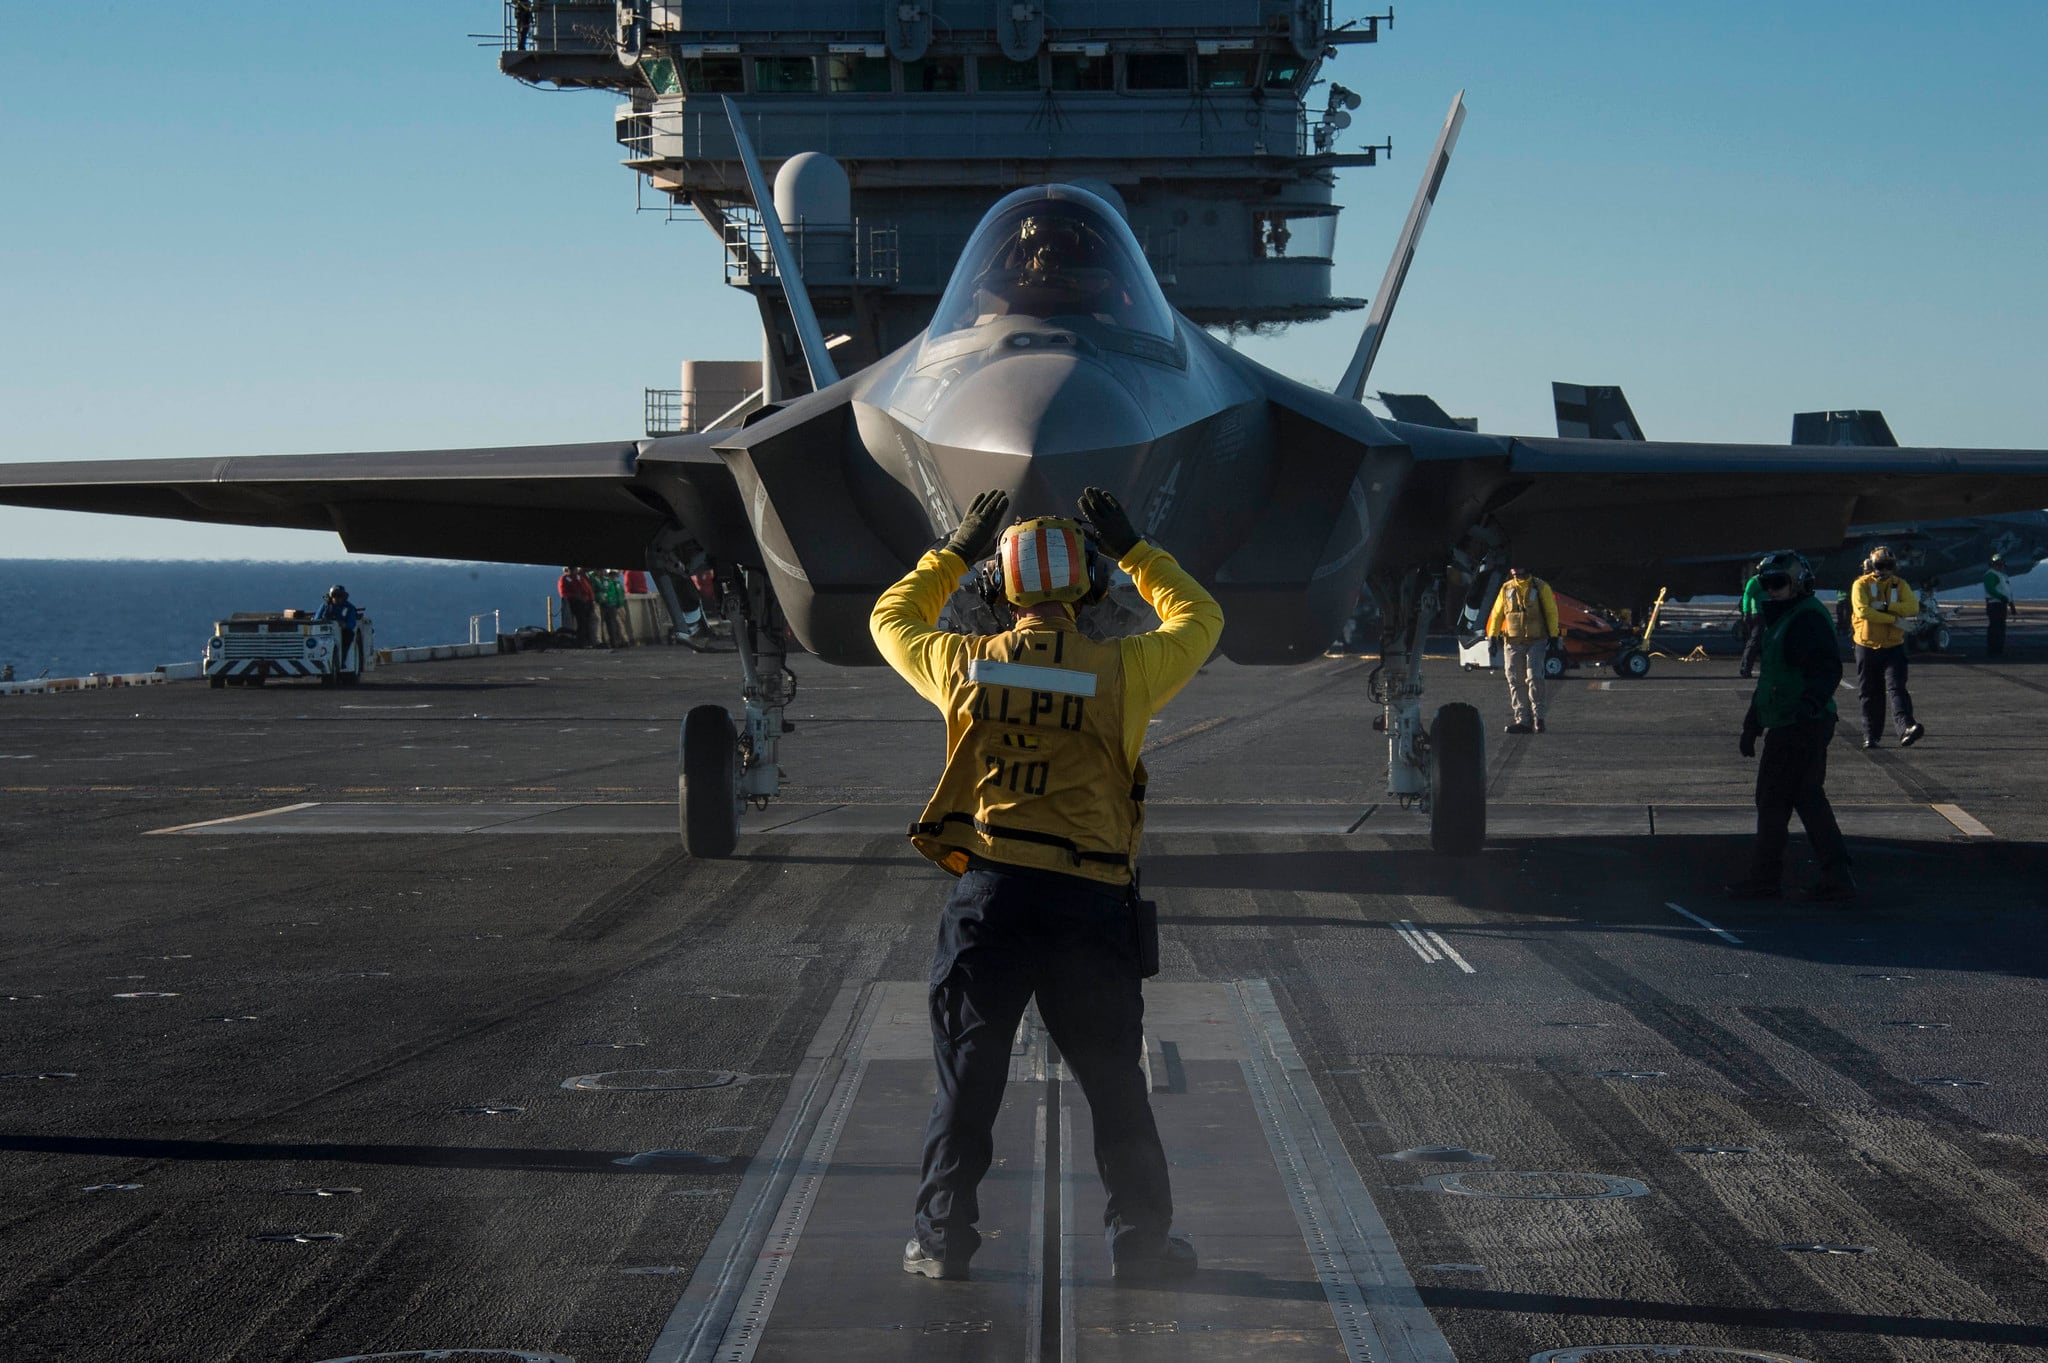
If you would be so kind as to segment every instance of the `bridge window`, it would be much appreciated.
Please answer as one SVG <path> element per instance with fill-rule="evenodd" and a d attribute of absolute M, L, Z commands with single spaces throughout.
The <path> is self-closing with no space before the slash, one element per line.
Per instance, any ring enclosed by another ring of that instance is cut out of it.
<path fill-rule="evenodd" d="M 697 93 L 741 93 L 744 89 L 744 78 L 741 58 L 734 56 L 717 56 L 685 59 L 682 65 L 684 86 L 687 91 Z"/>
<path fill-rule="evenodd" d="M 1226 52 L 1197 57 L 1198 88 L 1205 90 L 1247 90 L 1253 87 L 1257 58 L 1255 54 L 1248 52 Z"/>
<path fill-rule="evenodd" d="M 1114 76 L 1114 59 L 1108 55 L 1053 54 L 1051 58 L 1051 89 L 1058 91 L 1113 91 L 1115 87 Z"/>
<path fill-rule="evenodd" d="M 1337 212 L 1332 208 L 1269 209 L 1254 211 L 1252 215 L 1254 258 L 1262 260 L 1297 259 L 1328 261 L 1333 258 Z"/>
<path fill-rule="evenodd" d="M 671 96 L 683 93 L 681 78 L 676 62 L 670 59 L 647 56 L 642 59 L 639 69 L 656 95 Z"/>
<path fill-rule="evenodd" d="M 965 90 L 964 59 L 956 55 L 931 55 L 917 61 L 903 63 L 904 89 L 907 93 L 955 93 Z"/>
<path fill-rule="evenodd" d="M 810 57 L 792 57 L 754 57 L 754 85 L 758 93 L 815 93 L 818 88 L 816 61 Z"/>
<path fill-rule="evenodd" d="M 1274 56 L 1267 59 L 1262 82 L 1263 88 L 1270 91 L 1294 91 L 1304 75 L 1305 64 L 1297 58 Z"/>
<path fill-rule="evenodd" d="M 1023 62 L 1015 62 L 1003 57 L 984 56 L 977 59 L 977 78 L 979 91 L 983 93 L 1008 92 L 1035 92 L 1042 88 L 1038 62 L 1035 57 Z"/>
<path fill-rule="evenodd" d="M 1180 53 L 1135 52 L 1125 56 L 1126 90 L 1138 91 L 1185 90 L 1190 86 L 1187 54 Z"/>
<path fill-rule="evenodd" d="M 884 57 L 870 57 L 857 53 L 827 56 L 829 92 L 834 93 L 889 93 L 893 87 L 890 62 Z"/>

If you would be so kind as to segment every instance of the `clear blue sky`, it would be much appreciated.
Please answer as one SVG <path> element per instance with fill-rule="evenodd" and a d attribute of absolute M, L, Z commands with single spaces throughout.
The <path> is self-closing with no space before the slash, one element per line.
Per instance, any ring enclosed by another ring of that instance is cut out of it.
<path fill-rule="evenodd" d="M 752 306 L 721 283 L 716 246 L 703 227 L 635 213 L 635 186 L 611 139 L 612 96 L 534 91 L 507 79 L 467 33 L 497 31 L 495 0 L 352 0 L 352 4 L 187 5 L 108 0 L 92 7 L 12 6 L 7 78 L 1 85 L 0 460 L 222 455 L 532 443 L 637 436 L 642 387 L 673 387 L 680 358 L 754 355 Z M 1952 6 L 1844 0 L 1702 3 L 1405 0 L 1379 46 L 1349 49 L 1325 73 L 1365 94 L 1353 138 L 1393 137 L 1394 159 L 1341 178 L 1338 292 L 1372 293 L 1450 94 L 1465 87 L 1472 113 L 1374 378 L 1375 387 L 1426 392 L 1490 430 L 1550 434 L 1549 381 L 1622 383 L 1652 437 L 1782 442 L 1798 408 L 1881 406 L 1905 443 L 2046 447 L 2043 222 L 2048 219 L 2048 102 L 2040 93 L 2048 4 L 1995 0 Z M 0 509 L 0 557 L 339 557 L 334 536 Z M 1309 381 L 1333 382 L 1357 337 L 1355 316 L 1245 344 L 1256 357 Z"/>

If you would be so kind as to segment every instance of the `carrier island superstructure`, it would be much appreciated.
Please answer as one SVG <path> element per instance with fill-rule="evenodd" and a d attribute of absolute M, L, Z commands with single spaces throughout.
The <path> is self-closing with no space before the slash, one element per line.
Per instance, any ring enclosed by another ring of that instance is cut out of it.
<path fill-rule="evenodd" d="M 1388 146 L 1361 146 L 1352 126 L 1359 95 L 1319 74 L 1343 46 L 1376 42 L 1393 12 L 1340 17 L 1330 0 L 692 0 L 593 3 L 505 0 L 501 70 L 531 84 L 618 91 L 616 139 L 647 190 L 707 224 L 722 245 L 726 281 L 753 294 L 764 321 L 761 363 L 684 362 L 682 390 L 648 393 L 650 434 L 733 424 L 754 404 L 796 395 L 810 386 L 722 100 L 735 100 L 754 146 L 775 175 L 774 199 L 817 313 L 847 371 L 894 350 L 925 327 L 965 239 L 993 201 L 1016 187 L 1058 179 L 1091 185 L 1123 209 L 1171 303 L 1195 323 L 1264 329 L 1363 306 L 1330 289 L 1337 232 L 1336 171 L 1375 164 Z"/>

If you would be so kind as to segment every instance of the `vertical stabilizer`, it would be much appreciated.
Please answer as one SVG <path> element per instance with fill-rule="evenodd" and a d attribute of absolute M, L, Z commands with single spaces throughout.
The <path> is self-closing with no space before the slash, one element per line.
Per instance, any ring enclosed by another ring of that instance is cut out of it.
<path fill-rule="evenodd" d="M 1896 447 L 1898 443 L 1881 411 L 1873 409 L 1798 413 L 1793 418 L 1791 445 Z"/>
<path fill-rule="evenodd" d="M 721 98 L 745 170 L 751 192 L 762 219 L 765 234 L 804 355 L 814 390 L 823 390 L 839 380 L 794 255 L 782 227 L 772 193 L 743 124 L 736 102 L 727 95 Z"/>
<path fill-rule="evenodd" d="M 1474 431 L 1478 428 L 1476 418 L 1450 416 L 1431 397 L 1421 394 L 1397 394 L 1381 391 L 1377 396 L 1394 420 L 1408 424 L 1427 426 L 1441 429 Z"/>
<path fill-rule="evenodd" d="M 1373 299 L 1357 349 L 1335 392 L 1356 402 L 1363 399 L 1366 381 L 1414 256 L 1416 245 L 1440 187 L 1465 116 L 1462 90 L 1455 95 L 1427 165 L 1422 181 L 1396 244 L 1389 266 Z"/>
<path fill-rule="evenodd" d="M 1641 442 L 1646 439 L 1621 389 L 1615 386 L 1591 386 L 1552 382 L 1557 433 L 1560 437 Z"/>

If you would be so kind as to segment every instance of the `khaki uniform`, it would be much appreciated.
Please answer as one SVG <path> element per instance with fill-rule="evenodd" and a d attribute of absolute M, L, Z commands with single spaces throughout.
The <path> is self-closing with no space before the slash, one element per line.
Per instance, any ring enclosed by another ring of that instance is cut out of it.
<path fill-rule="evenodd" d="M 1560 628 L 1554 594 L 1547 583 L 1533 576 L 1520 579 L 1510 578 L 1501 588 L 1487 622 L 1487 636 L 1502 639 L 1504 668 L 1510 692 L 1511 720 L 1518 725 L 1541 721 L 1544 709 L 1543 662 L 1551 640 L 1558 637 Z"/>

